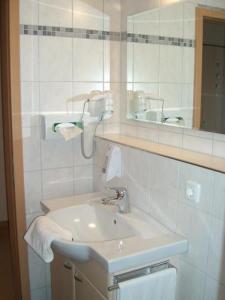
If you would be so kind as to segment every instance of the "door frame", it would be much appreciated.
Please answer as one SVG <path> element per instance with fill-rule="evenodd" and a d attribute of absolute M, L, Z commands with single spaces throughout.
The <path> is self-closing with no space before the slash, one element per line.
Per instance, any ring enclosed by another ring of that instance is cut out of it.
<path fill-rule="evenodd" d="M 196 26 L 195 33 L 196 31 L 195 48 L 195 69 L 194 90 L 194 94 L 193 117 L 193 127 L 196 129 L 200 129 L 201 123 L 201 108 L 202 80 L 202 71 L 203 49 L 203 25 L 204 19 L 219 20 L 223 20 L 225 23 L 225 12 L 219 10 L 199 7 L 197 8 L 196 9 L 196 20 L 195 22 Z"/>
<path fill-rule="evenodd" d="M 10 239 L 10 245 L 12 262 L 13 274 L 14 292 L 16 300 L 26 300 L 30 299 L 29 292 L 29 283 L 28 266 L 27 247 L 23 238 L 26 228 L 25 211 L 24 188 L 23 163 L 22 142 L 21 110 L 20 99 L 20 48 L 19 39 L 20 35 L 19 24 L 19 0 L 0 0 L 0 48 L 1 70 L 2 103 L 3 125 L 3 135 L 5 170 L 7 207 Z"/>

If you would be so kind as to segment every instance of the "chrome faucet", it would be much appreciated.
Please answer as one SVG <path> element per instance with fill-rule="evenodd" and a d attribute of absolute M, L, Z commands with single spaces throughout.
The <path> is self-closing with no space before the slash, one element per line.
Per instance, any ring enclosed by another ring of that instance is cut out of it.
<path fill-rule="evenodd" d="M 129 211 L 129 197 L 127 189 L 124 187 L 113 187 L 108 189 L 115 191 L 116 195 L 113 197 L 114 196 L 109 197 L 111 196 L 102 199 L 102 204 L 106 205 L 115 204 L 118 206 L 118 209 L 120 213 L 128 213 Z M 114 202 L 115 201 L 117 202 Z"/>

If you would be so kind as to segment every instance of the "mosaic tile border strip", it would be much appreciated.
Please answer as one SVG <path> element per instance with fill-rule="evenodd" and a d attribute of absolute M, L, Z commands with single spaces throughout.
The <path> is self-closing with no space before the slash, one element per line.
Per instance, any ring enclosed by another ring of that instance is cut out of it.
<path fill-rule="evenodd" d="M 119 41 L 121 40 L 121 36 L 120 32 L 115 32 L 105 31 L 86 29 L 79 28 L 63 27 L 49 26 L 35 25 L 31 25 L 21 24 L 20 27 L 20 33 L 24 35 L 50 36 L 59 37 L 67 37 L 76 38 L 91 39 L 104 40 Z"/>
<path fill-rule="evenodd" d="M 24 35 L 48 36 L 65 37 L 101 40 L 120 41 L 124 41 L 138 43 L 153 44 L 166 45 L 186 47 L 195 47 L 195 41 L 191 39 L 186 39 L 173 37 L 157 36 L 150 35 L 136 34 L 124 32 L 122 34 L 119 32 L 104 31 L 87 29 L 80 28 L 62 27 L 50 26 L 36 25 L 32 25 L 20 24 L 20 33 Z"/>
<path fill-rule="evenodd" d="M 155 44 L 163 45 L 167 45 L 185 47 L 195 47 L 195 40 L 189 39 L 180 38 L 172 37 L 160 36 L 148 35 L 140 34 L 136 34 L 124 32 L 121 35 L 121 40 L 124 41 L 136 43 Z"/>

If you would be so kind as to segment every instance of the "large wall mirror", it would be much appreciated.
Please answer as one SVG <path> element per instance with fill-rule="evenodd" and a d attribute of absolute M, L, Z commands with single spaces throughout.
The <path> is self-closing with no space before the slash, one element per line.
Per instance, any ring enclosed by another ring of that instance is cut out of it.
<path fill-rule="evenodd" d="M 123 15 L 123 62 L 123 79 L 126 83 L 126 93 L 127 97 L 126 114 L 127 119 L 143 122 L 153 122 L 173 126 L 198 129 L 212 132 L 225 133 L 225 12 L 222 8 L 204 7 L 190 1 L 163 0 L 159 6 L 157 1 L 138 0 L 139 5 L 127 0 L 123 5 L 122 11 Z"/>

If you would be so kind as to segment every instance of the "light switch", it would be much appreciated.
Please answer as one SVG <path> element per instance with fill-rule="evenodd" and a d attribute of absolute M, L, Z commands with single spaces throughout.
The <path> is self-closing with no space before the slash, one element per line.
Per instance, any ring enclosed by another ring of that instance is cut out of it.
<path fill-rule="evenodd" d="M 199 183 L 189 180 L 188 180 L 186 184 L 186 200 L 189 201 L 193 203 L 198 203 L 200 201 L 201 189 L 201 185 Z"/>

